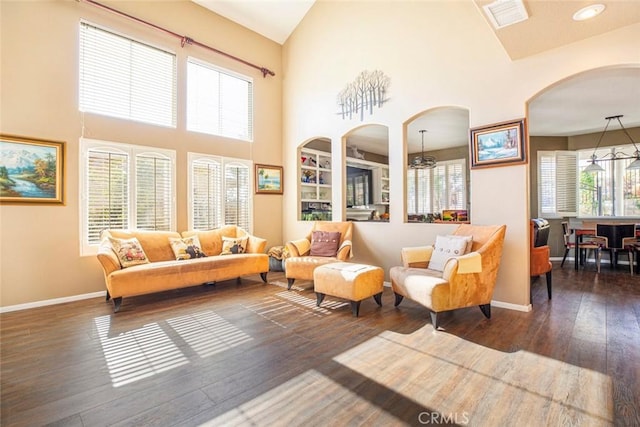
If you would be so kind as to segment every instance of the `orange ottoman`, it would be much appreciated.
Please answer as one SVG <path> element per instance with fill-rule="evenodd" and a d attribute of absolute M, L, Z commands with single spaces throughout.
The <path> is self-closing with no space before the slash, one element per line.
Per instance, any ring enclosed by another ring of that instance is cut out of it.
<path fill-rule="evenodd" d="M 336 262 L 328 264 L 322 265 L 314 269 L 314 288 L 317 298 L 317 306 L 320 306 L 325 296 L 329 295 L 350 300 L 353 316 L 358 317 L 360 305 L 361 301 L 369 297 L 373 296 L 377 304 L 381 306 L 381 298 L 383 290 L 384 272 L 382 268 L 368 265 L 344 262 Z"/>

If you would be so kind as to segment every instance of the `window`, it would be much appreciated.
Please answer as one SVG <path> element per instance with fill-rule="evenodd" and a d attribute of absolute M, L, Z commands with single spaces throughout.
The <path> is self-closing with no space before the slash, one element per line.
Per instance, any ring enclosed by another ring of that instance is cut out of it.
<path fill-rule="evenodd" d="M 132 228 L 154 230 L 175 230 L 175 151 L 86 139 L 81 139 L 80 189 L 82 236 L 81 255 L 87 255 L 96 253 L 101 231 L 110 228 Z"/>
<path fill-rule="evenodd" d="M 597 163 L 603 168 L 605 172 L 591 173 L 580 173 L 579 200 L 579 216 L 640 216 L 640 170 L 627 170 L 626 167 L 635 159 L 622 159 L 613 161 L 602 161 Z M 608 147 L 597 150 L 595 154 L 599 158 L 609 158 L 613 155 L 627 157 L 626 153 L 632 153 L 636 150 L 631 144 L 626 146 Z M 580 150 L 579 155 L 579 168 L 581 172 L 588 164 L 593 151 L 589 150 Z"/>
<path fill-rule="evenodd" d="M 597 163 L 603 168 L 605 172 L 591 173 L 581 173 L 589 163 L 594 149 L 575 151 L 538 151 L 538 192 L 539 216 L 548 218 L 573 216 L 586 217 L 613 216 L 640 216 L 640 171 L 626 169 L 633 159 L 601 161 Z M 599 158 L 611 158 L 611 154 L 633 153 L 635 148 L 631 145 L 598 149 L 595 154 Z"/>
<path fill-rule="evenodd" d="M 464 158 L 455 160 L 438 162 L 436 167 L 432 169 L 408 169 L 407 180 L 408 214 L 415 214 L 439 213 L 446 209 L 466 209 L 466 162 Z"/>
<path fill-rule="evenodd" d="M 194 131 L 249 141 L 253 139 L 253 86 L 252 79 L 242 76 L 189 57 L 187 64 L 187 130 Z"/>
<path fill-rule="evenodd" d="M 79 111 L 88 112 L 164 126 L 176 127 L 176 55 L 168 52 L 97 27 L 85 22 L 80 22 L 79 80 Z"/>
<path fill-rule="evenodd" d="M 250 232 L 252 231 L 252 219 L 251 176 L 252 165 L 250 161 L 190 153 L 188 157 L 189 167 L 189 225 L 191 229 L 203 230 L 215 228 L 228 224 L 234 224 Z"/>
<path fill-rule="evenodd" d="M 538 216 L 546 218 L 558 218 L 570 216 L 576 216 L 577 210 L 576 190 L 577 180 L 577 153 L 569 151 L 538 151 Z"/>

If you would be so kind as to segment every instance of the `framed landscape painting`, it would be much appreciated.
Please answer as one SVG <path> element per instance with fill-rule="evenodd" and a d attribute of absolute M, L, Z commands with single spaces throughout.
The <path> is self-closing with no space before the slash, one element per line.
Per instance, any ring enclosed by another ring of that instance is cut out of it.
<path fill-rule="evenodd" d="M 46 204 L 64 204 L 64 161 L 65 149 L 64 142 L 59 142 L 0 134 L 0 203 L 7 204 L 27 204 L 31 203 Z"/>
<path fill-rule="evenodd" d="M 283 194 L 283 168 L 280 166 L 275 166 L 256 164 L 255 166 L 256 194 Z"/>
<path fill-rule="evenodd" d="M 487 167 L 504 166 L 527 163 L 527 146 L 526 144 L 527 136 L 525 132 L 525 119 L 520 119 L 515 121 L 505 122 L 471 129 L 470 134 L 470 147 L 471 169 Z"/>

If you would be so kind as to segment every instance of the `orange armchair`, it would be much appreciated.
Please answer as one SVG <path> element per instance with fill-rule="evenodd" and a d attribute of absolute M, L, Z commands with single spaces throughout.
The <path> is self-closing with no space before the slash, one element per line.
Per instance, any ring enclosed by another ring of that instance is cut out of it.
<path fill-rule="evenodd" d="M 296 279 L 307 280 L 313 280 L 313 271 L 319 266 L 338 261 L 348 261 L 352 256 L 352 243 L 353 223 L 350 221 L 343 222 L 321 221 L 316 221 L 310 231 L 305 238 L 300 239 L 287 242 L 286 245 L 289 255 L 285 262 L 285 274 L 288 284 L 288 289 L 290 289 Z M 314 231 L 336 232 L 340 232 L 340 239 L 338 245 L 337 254 L 334 256 L 311 256 L 312 238 Z"/>
<path fill-rule="evenodd" d="M 395 306 L 399 305 L 405 296 L 429 309 L 434 330 L 438 328 L 438 313 L 477 305 L 487 319 L 491 317 L 490 305 L 498 273 L 506 229 L 506 225 L 492 226 L 481 226 L 462 224 L 454 231 L 453 236 L 470 238 L 471 242 L 470 252 L 457 256 L 452 256 L 447 259 L 442 270 L 434 270 L 435 266 L 434 246 L 403 248 L 401 253 L 403 265 L 390 268 L 391 285 L 395 294 Z"/>
<path fill-rule="evenodd" d="M 544 274 L 546 275 L 548 298 L 552 299 L 552 264 L 550 260 L 550 249 L 547 244 L 549 229 L 549 225 L 547 221 L 542 219 L 532 219 L 530 222 L 530 275 L 532 279 Z"/>

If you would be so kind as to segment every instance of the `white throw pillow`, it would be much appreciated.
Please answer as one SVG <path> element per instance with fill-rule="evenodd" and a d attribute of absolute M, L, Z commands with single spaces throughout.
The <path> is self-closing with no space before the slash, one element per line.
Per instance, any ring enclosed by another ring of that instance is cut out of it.
<path fill-rule="evenodd" d="M 460 238 L 460 236 L 437 236 L 432 255 L 428 267 L 430 270 L 443 271 L 446 263 L 449 258 L 464 255 L 467 247 L 467 239 Z"/>

